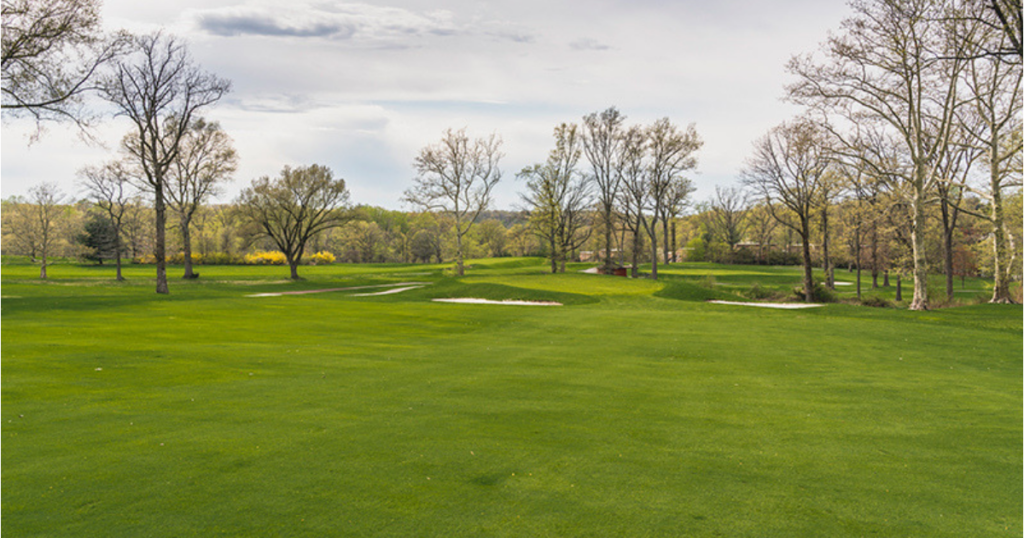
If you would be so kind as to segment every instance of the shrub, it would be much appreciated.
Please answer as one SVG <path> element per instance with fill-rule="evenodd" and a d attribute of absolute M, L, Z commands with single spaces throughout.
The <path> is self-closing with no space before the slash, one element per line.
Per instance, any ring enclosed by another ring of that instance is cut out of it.
<path fill-rule="evenodd" d="M 334 255 L 330 252 L 326 251 L 320 251 L 310 256 L 310 263 L 313 265 L 323 265 L 330 264 L 334 263 L 336 259 Z"/>
<path fill-rule="evenodd" d="M 811 302 L 822 303 L 831 303 L 836 302 L 838 298 L 835 292 L 819 282 L 814 282 L 811 295 Z M 801 301 L 805 300 L 805 296 L 803 286 L 794 289 L 794 293 Z"/>
<path fill-rule="evenodd" d="M 759 300 L 770 298 L 774 295 L 773 291 L 760 285 L 760 284 L 755 282 L 745 294 L 748 298 Z"/>
<path fill-rule="evenodd" d="M 700 281 L 699 285 L 707 289 L 713 289 L 716 285 L 716 280 L 713 274 L 708 274 Z"/>
<path fill-rule="evenodd" d="M 288 262 L 285 254 L 279 251 L 258 251 L 254 253 L 246 254 L 244 258 L 245 263 L 251 265 L 284 265 Z"/>
<path fill-rule="evenodd" d="M 891 302 L 883 297 L 875 295 L 869 295 L 867 296 L 863 296 L 860 302 L 863 306 L 875 307 L 882 308 L 887 308 L 892 306 Z"/>

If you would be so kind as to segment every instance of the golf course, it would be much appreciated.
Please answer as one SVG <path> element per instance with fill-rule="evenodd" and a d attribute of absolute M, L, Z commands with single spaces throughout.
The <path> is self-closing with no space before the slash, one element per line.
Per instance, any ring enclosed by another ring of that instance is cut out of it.
<path fill-rule="evenodd" d="M 836 271 L 838 303 L 790 310 L 709 302 L 795 301 L 801 268 L 684 263 L 659 266 L 659 280 L 585 274 L 592 264 L 570 264 L 566 274 L 549 274 L 544 258 L 468 259 L 464 278 L 452 276 L 449 264 L 336 264 L 301 267 L 298 282 L 281 266 L 201 266 L 198 280 L 170 280 L 170 295 L 153 293 L 153 266 L 127 265 L 120 283 L 109 266 L 54 264 L 40 281 L 38 265 L 6 256 L 2 268 L 2 530 L 12 537 L 402 536 L 657 537 L 698 536 L 845 536 L 1010 537 L 1022 534 L 1022 306 L 986 304 L 992 281 L 970 278 L 956 282 L 957 306 L 915 312 L 894 301 L 895 287 L 873 289 L 866 273 L 862 292 L 894 307 L 855 305 L 854 272 Z M 434 299 L 469 299 L 546 304 L 463 304 Z M 933 297 L 942 297 L 942 276 L 934 275 Z"/>

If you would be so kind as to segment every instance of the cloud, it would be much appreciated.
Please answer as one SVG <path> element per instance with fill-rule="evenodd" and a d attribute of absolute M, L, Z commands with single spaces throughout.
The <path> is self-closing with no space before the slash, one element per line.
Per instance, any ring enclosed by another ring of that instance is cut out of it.
<path fill-rule="evenodd" d="M 218 8 L 192 10 L 188 15 L 200 32 L 219 37 L 253 36 L 274 37 L 314 38 L 356 42 L 377 45 L 393 46 L 409 40 L 460 35 L 469 31 L 455 24 L 452 12 L 436 11 L 422 14 L 400 8 L 355 4 L 306 4 L 299 2 L 283 9 L 278 5 L 247 4 Z"/>
<path fill-rule="evenodd" d="M 244 35 L 252 35 L 282 37 L 323 37 L 350 38 L 355 32 L 354 26 L 350 24 L 344 24 L 340 21 L 312 21 L 296 24 L 281 20 L 276 20 L 268 15 L 256 13 L 215 13 L 202 14 L 198 16 L 198 24 L 199 28 L 213 35 L 224 37 Z"/>
<path fill-rule="evenodd" d="M 569 44 L 570 48 L 579 51 L 585 51 L 589 50 L 594 51 L 598 51 L 609 50 L 609 46 L 594 39 L 590 38 L 582 38 L 574 41 Z"/>

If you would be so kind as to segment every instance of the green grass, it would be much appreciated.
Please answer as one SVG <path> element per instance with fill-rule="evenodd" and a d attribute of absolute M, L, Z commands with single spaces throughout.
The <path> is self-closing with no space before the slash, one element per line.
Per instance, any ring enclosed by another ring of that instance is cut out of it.
<path fill-rule="evenodd" d="M 38 282 L 37 267 L 5 263 L 2 269 L 2 517 L 10 536 L 1019 536 L 1022 531 L 1022 312 L 1019 306 L 979 305 L 920 312 L 839 304 L 811 310 L 786 311 L 706 304 L 706 297 L 737 298 L 755 282 L 785 292 L 799 283 L 798 269 L 683 264 L 670 266 L 658 282 L 579 274 L 545 275 L 543 259 L 473 260 L 466 278 L 444 277 L 443 266 L 345 265 L 300 268 L 305 281 L 286 283 L 287 267 L 202 267 L 199 281 L 172 281 L 170 297 L 153 294 L 152 267 L 126 267 L 127 283 L 113 283 L 111 268 L 55 264 L 49 282 Z M 403 282 L 433 282 L 418 290 L 380 297 L 352 297 L 346 292 L 252 298 L 253 293 Z M 546 308 L 432 303 L 432 297 L 556 300 L 567 306 Z"/>

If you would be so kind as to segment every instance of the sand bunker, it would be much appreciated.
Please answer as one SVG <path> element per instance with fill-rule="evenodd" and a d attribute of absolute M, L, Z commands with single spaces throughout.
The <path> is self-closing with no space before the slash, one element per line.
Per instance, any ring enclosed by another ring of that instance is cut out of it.
<path fill-rule="evenodd" d="M 418 285 L 414 286 L 402 287 L 378 292 L 370 293 L 354 294 L 350 296 L 354 297 L 365 297 L 386 295 L 398 293 L 414 289 L 418 289 L 424 287 L 423 285 Z"/>
<path fill-rule="evenodd" d="M 751 306 L 756 307 L 782 309 L 801 309 L 825 306 L 823 304 L 809 303 L 765 303 L 743 302 L 737 302 L 716 300 L 712 300 L 707 303 L 730 305 Z"/>
<path fill-rule="evenodd" d="M 562 306 L 562 304 L 557 302 L 528 301 L 512 300 L 506 300 L 500 301 L 475 298 L 437 298 L 432 301 L 437 302 L 467 304 L 489 304 L 504 305 L 527 306 Z"/>
<path fill-rule="evenodd" d="M 336 288 L 309 290 L 292 291 L 278 292 L 262 293 L 246 295 L 246 297 L 276 297 L 286 295 L 299 295 L 330 292 L 341 291 L 347 291 L 378 288 L 386 288 L 400 286 L 404 286 L 421 287 L 429 284 L 429 282 L 403 282 L 397 283 Z"/>

